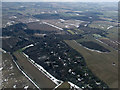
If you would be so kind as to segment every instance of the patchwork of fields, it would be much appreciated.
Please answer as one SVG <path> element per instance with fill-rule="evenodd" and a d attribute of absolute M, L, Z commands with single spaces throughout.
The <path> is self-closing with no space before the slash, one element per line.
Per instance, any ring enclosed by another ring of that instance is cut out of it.
<path fill-rule="evenodd" d="M 3 72 L 3 87 L 7 88 L 9 87 L 18 88 L 16 87 L 29 88 L 33 88 L 37 87 L 44 88 L 49 88 L 54 89 L 57 85 L 57 89 L 62 88 L 74 88 L 78 87 L 82 89 L 99 88 L 103 89 L 104 88 L 118 88 L 118 52 L 119 50 L 118 45 L 120 44 L 118 40 L 118 15 L 118 7 L 117 3 L 83 3 L 79 2 L 75 3 L 69 2 L 65 3 L 57 2 L 59 3 L 53 2 L 48 2 L 50 3 L 45 2 L 19 3 L 11 3 L 5 2 L 7 3 L 3 3 L 3 9 L 2 7 L 3 14 L 2 37 L 0 37 L 2 40 L 2 46 L 3 46 L 1 50 L 5 50 L 6 53 L 3 53 L 3 67 L 0 68 Z"/>

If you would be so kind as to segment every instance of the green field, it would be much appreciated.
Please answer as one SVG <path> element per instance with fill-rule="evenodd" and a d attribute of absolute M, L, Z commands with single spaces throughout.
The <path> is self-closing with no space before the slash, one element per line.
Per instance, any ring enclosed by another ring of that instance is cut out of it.
<path fill-rule="evenodd" d="M 107 32 L 107 34 L 106 34 L 107 38 L 110 38 L 110 39 L 115 40 L 117 41 L 118 40 L 118 27 L 116 27 L 117 25 L 116 23 L 108 22 L 105 21 L 105 22 L 100 22 L 98 21 L 98 22 L 94 22 L 90 24 L 89 27 L 96 28 L 103 30 Z M 109 28 L 110 27 L 112 26 L 112 28 Z M 96 37 L 96 35 L 94 35 Z M 108 28 L 109 28 L 109 29 Z"/>
<path fill-rule="evenodd" d="M 93 34 L 93 36 L 97 38 L 101 38 L 102 36 L 98 34 Z"/>
<path fill-rule="evenodd" d="M 114 88 L 118 87 L 118 76 L 117 78 L 118 74 L 118 63 L 117 59 L 118 61 L 117 55 L 118 55 L 116 51 L 111 48 L 106 46 L 106 48 L 110 48 L 108 49 L 112 51 L 109 53 L 100 53 L 92 51 L 86 49 L 82 46 L 78 45 L 80 44 L 78 43 L 74 40 L 65 40 L 66 43 L 71 47 L 83 55 L 83 57 L 84 57 L 87 64 L 87 65 L 90 69 L 95 75 L 106 83 L 110 88 Z M 112 65 L 113 61 L 116 65 L 114 66 Z"/>
<path fill-rule="evenodd" d="M 99 15 L 99 16 L 112 19 L 113 21 L 117 19 L 118 19 L 118 11 L 111 10 L 109 11 L 100 11 L 104 14 L 103 15 Z M 108 21 L 109 21 L 109 20 L 108 19 Z"/>
<path fill-rule="evenodd" d="M 108 31 L 108 29 L 107 28 L 111 26 L 114 26 L 112 27 L 117 26 L 117 23 L 115 23 L 108 21 L 95 21 L 93 22 L 90 24 L 89 23 L 89 27 L 96 28 L 98 28 L 102 30 Z"/>
<path fill-rule="evenodd" d="M 73 31 L 69 30 L 66 30 L 73 35 L 75 34 Z"/>
<path fill-rule="evenodd" d="M 116 27 L 109 29 L 109 33 L 108 31 L 107 37 L 113 40 L 119 41 L 118 40 L 118 28 Z"/>

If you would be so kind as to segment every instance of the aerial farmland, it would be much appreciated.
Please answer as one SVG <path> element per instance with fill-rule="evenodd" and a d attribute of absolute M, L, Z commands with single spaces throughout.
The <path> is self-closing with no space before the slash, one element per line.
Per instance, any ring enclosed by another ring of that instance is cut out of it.
<path fill-rule="evenodd" d="M 2 47 L 0 50 L 1 53 L 3 53 L 2 56 L 3 67 L 1 67 L 3 74 L 2 84 L 1 88 L 25 88 L 23 89 L 31 88 L 44 89 L 48 88 L 56 90 L 60 88 L 71 89 L 80 89 L 78 90 L 87 89 L 96 89 L 100 88 L 101 89 L 118 88 L 118 53 L 119 49 L 118 46 L 120 43 L 118 40 L 118 21 L 117 2 L 111 3 L 112 2 L 106 3 L 93 3 L 91 2 L 87 3 L 57 2 L 24 2 L 14 3 L 4 2 L 2 7 L 3 11 L 2 38 L 1 36 L 2 42 Z"/>

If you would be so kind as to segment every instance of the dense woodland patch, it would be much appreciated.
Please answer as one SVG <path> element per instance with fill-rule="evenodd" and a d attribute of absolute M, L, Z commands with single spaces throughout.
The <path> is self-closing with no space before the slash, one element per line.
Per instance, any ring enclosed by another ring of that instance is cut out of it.
<path fill-rule="evenodd" d="M 97 50 L 103 52 L 111 52 L 109 50 L 102 46 L 97 43 L 90 41 L 83 41 L 85 42 L 81 42 L 79 43 L 86 47 L 90 49 Z"/>

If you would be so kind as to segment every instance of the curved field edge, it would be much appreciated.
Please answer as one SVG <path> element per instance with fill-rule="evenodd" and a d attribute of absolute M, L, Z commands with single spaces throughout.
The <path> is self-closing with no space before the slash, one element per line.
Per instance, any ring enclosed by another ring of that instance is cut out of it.
<path fill-rule="evenodd" d="M 103 81 L 111 88 L 117 88 L 118 86 L 118 62 L 117 55 L 118 55 L 116 51 L 113 50 L 112 49 L 110 53 L 100 53 L 88 50 L 81 46 L 74 40 L 64 40 L 66 44 L 67 44 L 74 49 L 83 55 L 83 57 L 84 57 L 88 67 L 93 73 L 94 74 Z M 112 64 L 114 61 L 116 64 L 114 67 Z"/>

